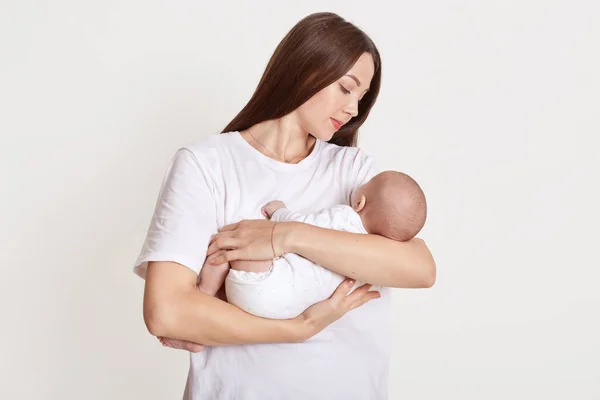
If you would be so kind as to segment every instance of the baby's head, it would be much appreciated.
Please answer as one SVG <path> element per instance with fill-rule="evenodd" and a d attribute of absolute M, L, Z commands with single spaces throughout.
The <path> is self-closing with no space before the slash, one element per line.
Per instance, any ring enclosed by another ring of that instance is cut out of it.
<path fill-rule="evenodd" d="M 416 236 L 425 224 L 427 213 L 427 208 L 425 196 L 419 185 L 410 177 L 404 173 L 393 171 L 384 171 L 375 176 L 368 182 L 357 189 L 352 196 L 351 205 L 361 218 L 366 230 L 370 233 L 379 235 L 400 241 L 406 241 Z"/>

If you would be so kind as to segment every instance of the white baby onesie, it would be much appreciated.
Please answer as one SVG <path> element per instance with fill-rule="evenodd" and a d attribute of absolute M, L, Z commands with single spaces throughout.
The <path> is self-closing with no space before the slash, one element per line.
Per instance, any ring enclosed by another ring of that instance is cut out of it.
<path fill-rule="evenodd" d="M 329 297 L 342 281 L 344 277 L 294 253 L 288 253 L 275 261 L 268 272 L 245 272 L 231 269 L 225 281 L 225 285 L 228 302 L 252 314 L 266 318 L 283 319 L 296 317 L 313 304 Z M 271 217 L 271 221 L 296 221 L 327 228 L 354 233 L 367 234 L 359 215 L 349 205 L 337 205 L 312 213 L 300 215 L 285 208 L 278 209 Z"/>

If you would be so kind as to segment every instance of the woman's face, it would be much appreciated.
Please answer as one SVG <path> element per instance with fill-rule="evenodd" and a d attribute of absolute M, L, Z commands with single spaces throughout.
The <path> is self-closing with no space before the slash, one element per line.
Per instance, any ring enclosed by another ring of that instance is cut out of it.
<path fill-rule="evenodd" d="M 367 92 L 374 74 L 374 65 L 372 57 L 369 53 L 363 53 L 351 69 L 343 76 L 335 82 L 318 92 L 310 99 L 297 109 L 297 115 L 302 129 L 323 141 L 329 141 L 337 130 L 352 118 L 358 115 L 358 103 Z"/>

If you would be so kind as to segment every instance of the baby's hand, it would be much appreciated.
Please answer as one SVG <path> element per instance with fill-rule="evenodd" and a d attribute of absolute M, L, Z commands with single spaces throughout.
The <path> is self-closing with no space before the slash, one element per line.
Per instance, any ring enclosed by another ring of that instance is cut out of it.
<path fill-rule="evenodd" d="M 287 206 L 281 201 L 277 200 L 267 203 L 261 210 L 262 214 L 268 218 L 272 218 L 271 217 L 274 213 L 276 211 L 281 208 L 287 208 Z"/>

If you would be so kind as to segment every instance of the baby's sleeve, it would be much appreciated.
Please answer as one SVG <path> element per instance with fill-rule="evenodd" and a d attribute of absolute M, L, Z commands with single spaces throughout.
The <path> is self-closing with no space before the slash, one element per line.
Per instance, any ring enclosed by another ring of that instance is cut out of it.
<path fill-rule="evenodd" d="M 139 276 L 145 279 L 148 261 L 171 261 L 184 265 L 199 274 L 205 259 L 208 244 L 212 236 L 217 233 L 216 203 L 213 191 L 207 179 L 208 172 L 202 165 L 196 156 L 189 149 L 179 149 L 172 158 L 163 177 L 154 212 L 140 253 L 134 265 L 134 272 Z"/>
<path fill-rule="evenodd" d="M 295 213 L 286 208 L 280 208 L 273 213 L 270 220 L 277 222 L 302 222 L 314 225 L 317 225 L 317 213 L 313 213 L 303 214 Z"/>
<path fill-rule="evenodd" d="M 291 221 L 300 222 L 324 228 L 353 232 L 362 233 L 362 231 L 352 226 L 355 218 L 352 214 L 354 213 L 351 207 L 346 205 L 336 205 L 313 212 L 304 214 L 294 213 L 287 209 L 283 208 L 279 209 L 273 213 L 271 220 L 278 222 L 287 222 Z"/>
<path fill-rule="evenodd" d="M 299 215 L 291 212 L 289 209 L 285 208 L 279 208 L 272 214 L 270 220 L 277 222 L 285 222 L 298 221 Z"/>

